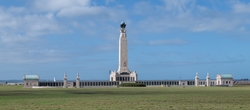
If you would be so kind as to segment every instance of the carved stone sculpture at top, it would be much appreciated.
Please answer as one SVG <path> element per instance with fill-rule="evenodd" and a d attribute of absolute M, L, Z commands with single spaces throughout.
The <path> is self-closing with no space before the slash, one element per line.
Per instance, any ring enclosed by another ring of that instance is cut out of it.
<path fill-rule="evenodd" d="M 126 28 L 126 25 L 124 21 L 122 23 L 121 21 L 120 27 L 122 28 Z"/>
<path fill-rule="evenodd" d="M 126 26 L 126 25 L 124 21 L 122 23 L 121 21 L 120 28 L 121 26 L 120 32 L 122 33 L 126 33 L 126 28 L 125 30 Z M 124 37 L 125 37 L 125 36 L 124 35 Z"/>

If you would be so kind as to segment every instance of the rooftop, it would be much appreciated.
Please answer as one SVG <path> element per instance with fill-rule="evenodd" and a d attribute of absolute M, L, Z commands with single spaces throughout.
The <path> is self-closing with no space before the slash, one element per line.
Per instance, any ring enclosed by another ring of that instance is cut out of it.
<path fill-rule="evenodd" d="M 234 77 L 230 74 L 218 74 L 222 77 L 220 78 L 232 78 Z"/>
<path fill-rule="evenodd" d="M 24 75 L 23 79 L 30 80 L 37 80 L 38 79 L 39 80 L 40 79 L 39 75 Z"/>

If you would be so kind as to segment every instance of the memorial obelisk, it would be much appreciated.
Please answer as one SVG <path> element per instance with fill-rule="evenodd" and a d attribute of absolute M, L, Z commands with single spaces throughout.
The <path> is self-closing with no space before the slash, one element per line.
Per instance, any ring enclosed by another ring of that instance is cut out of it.
<path fill-rule="evenodd" d="M 120 73 L 125 72 L 129 72 L 128 65 L 128 54 L 127 43 L 126 28 L 125 30 L 126 25 L 125 22 L 122 22 L 120 26 L 121 27 L 119 41 L 119 61 L 118 72 Z"/>
<path fill-rule="evenodd" d="M 138 79 L 138 74 L 137 76 L 136 71 L 131 72 L 128 68 L 128 50 L 126 30 L 126 26 L 125 22 L 122 22 L 120 25 L 120 29 L 119 46 L 119 55 L 118 70 L 116 71 L 111 71 L 110 76 L 110 81 L 137 81 Z"/>

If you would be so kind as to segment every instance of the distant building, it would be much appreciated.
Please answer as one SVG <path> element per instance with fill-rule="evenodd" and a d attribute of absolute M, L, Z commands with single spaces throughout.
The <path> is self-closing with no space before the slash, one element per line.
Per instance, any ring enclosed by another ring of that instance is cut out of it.
<path fill-rule="evenodd" d="M 64 80 L 55 82 L 53 81 L 43 81 L 39 82 L 40 77 L 38 76 L 40 75 L 24 75 L 24 87 L 27 88 L 72 88 L 95 87 L 115 87 L 119 86 L 120 82 L 121 81 L 95 81 L 97 80 L 90 81 L 86 81 L 80 80 L 80 76 L 78 72 L 77 75 L 77 76 L 75 81 L 67 81 L 67 76 L 68 75 L 64 74 Z M 216 79 L 210 79 L 210 76 L 208 72 L 207 75 L 206 79 L 199 79 L 198 73 L 196 73 L 195 79 L 187 80 L 139 80 L 135 82 L 140 83 L 142 83 L 146 85 L 147 87 L 154 86 L 160 86 L 164 87 L 175 86 L 195 86 L 197 87 L 204 86 L 208 87 L 213 86 L 233 86 L 234 82 L 233 80 L 233 76 L 230 74 L 218 74 L 216 75 Z"/>
<path fill-rule="evenodd" d="M 207 75 L 206 80 L 199 80 L 198 73 L 196 73 L 195 80 L 195 84 L 196 88 L 198 86 L 209 86 L 207 87 L 212 86 L 217 86 L 215 85 L 220 86 L 233 86 L 234 81 L 233 80 L 233 76 L 230 74 L 218 74 L 216 75 L 216 79 L 211 80 L 210 77 L 209 73 L 207 73 Z"/>
<path fill-rule="evenodd" d="M 32 88 L 34 86 L 39 86 L 39 82 L 40 76 L 38 75 L 24 75 L 23 77 L 24 83 L 24 87 L 27 88 Z"/>
<path fill-rule="evenodd" d="M 224 85 L 233 86 L 233 76 L 230 74 L 217 74 L 216 79 L 217 85 Z"/>

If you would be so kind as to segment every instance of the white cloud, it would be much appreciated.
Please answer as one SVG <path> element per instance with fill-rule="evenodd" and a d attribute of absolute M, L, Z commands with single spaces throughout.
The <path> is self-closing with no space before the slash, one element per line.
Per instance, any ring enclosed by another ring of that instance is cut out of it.
<path fill-rule="evenodd" d="M 181 14 L 186 13 L 190 13 L 188 12 L 194 9 L 195 1 L 196 0 L 163 0 L 165 4 L 165 9 L 168 11 L 173 11 L 179 13 L 183 13 Z"/>
<path fill-rule="evenodd" d="M 239 3 L 235 3 L 233 6 L 233 12 L 238 13 L 250 13 L 250 3 L 245 4 L 243 3 L 237 2 Z"/>
<path fill-rule="evenodd" d="M 191 27 L 190 30 L 199 32 L 202 31 L 216 31 L 220 32 L 225 31 L 230 31 L 236 29 L 238 24 L 240 24 L 240 22 L 236 19 L 230 19 L 218 17 L 216 18 L 205 18 L 195 21 L 193 21 L 194 25 L 189 27 Z"/>
<path fill-rule="evenodd" d="M 55 61 L 59 61 L 60 57 L 53 57 L 48 55 L 47 52 L 42 53 L 38 55 L 31 56 L 27 55 L 27 51 L 31 50 L 35 50 L 42 46 L 41 36 L 50 34 L 61 33 L 65 32 L 64 29 L 58 21 L 54 19 L 54 17 L 53 13 L 41 14 L 37 13 L 35 14 L 31 14 L 29 8 L 19 7 L 0 7 L 0 44 L 1 48 L 0 53 L 0 61 L 3 62 L 19 63 L 23 62 L 24 63 L 37 61 L 38 63 L 41 62 Z M 39 59 L 34 56 L 42 56 L 43 58 Z M 42 50 L 47 50 L 44 48 L 39 48 Z"/>
<path fill-rule="evenodd" d="M 112 2 L 115 2 L 115 0 L 106 0 L 106 4 L 108 4 Z"/>
<path fill-rule="evenodd" d="M 204 12 L 202 11 L 207 11 L 208 10 L 207 7 L 203 6 L 199 6 L 198 4 L 197 8 L 201 11 Z"/>
<path fill-rule="evenodd" d="M 83 17 L 100 19 L 100 18 L 108 20 L 109 19 L 113 20 L 120 19 L 126 14 L 123 9 L 122 9 L 119 7 L 109 7 L 109 8 L 102 6 L 96 6 L 91 4 L 90 0 L 35 0 L 33 4 L 33 8 L 40 12 L 54 13 L 56 16 L 61 17 L 67 17 L 71 18 L 76 17 L 83 16 Z"/>
<path fill-rule="evenodd" d="M 239 28 L 239 31 L 245 31 L 247 29 L 243 26 Z"/>
<path fill-rule="evenodd" d="M 173 39 L 171 40 L 162 40 L 150 41 L 149 44 L 154 45 L 180 45 L 187 44 L 190 42 L 185 40 L 179 39 Z"/>
<path fill-rule="evenodd" d="M 152 11 L 153 13 L 155 8 L 148 2 L 143 1 L 141 2 L 135 3 L 134 6 L 133 13 L 141 15 L 147 15 L 152 14 Z"/>
<path fill-rule="evenodd" d="M 22 13 L 28 10 L 25 9 L 27 8 L 21 7 L 10 7 L 6 9 L 8 10 L 6 11 L 17 14 L 19 13 Z"/>
<path fill-rule="evenodd" d="M 98 46 L 94 49 L 97 51 L 110 51 L 117 50 L 118 49 L 117 45 L 114 45 L 115 43 L 114 44 L 110 45 L 112 44 L 107 44 Z"/>
<path fill-rule="evenodd" d="M 239 28 L 243 26 L 246 27 L 245 25 L 249 25 L 249 16 L 245 15 L 240 15 L 233 13 L 236 12 L 242 12 L 241 9 L 246 11 L 250 10 L 250 9 L 248 9 L 250 3 L 246 4 L 239 4 L 241 5 L 236 7 L 240 7 L 242 8 L 232 11 L 228 11 L 226 12 L 222 10 L 207 7 L 198 5 L 196 5 L 195 1 L 191 0 L 165 0 L 163 5 L 159 5 L 157 6 L 155 5 L 153 6 L 158 8 L 151 8 L 153 5 L 150 7 L 145 7 L 145 10 L 150 10 L 152 11 L 150 16 L 144 17 L 144 19 L 139 20 L 137 24 L 136 25 L 139 31 L 140 30 L 144 30 L 147 32 L 166 32 L 178 29 L 179 30 L 186 30 L 194 32 L 214 31 L 217 32 L 238 32 L 239 34 Z M 137 11 L 142 12 L 137 8 L 140 6 L 134 6 L 134 10 L 139 10 Z M 146 4 L 151 4 L 149 3 L 143 3 Z"/>
<path fill-rule="evenodd" d="M 25 41 L 28 39 L 33 39 L 33 37 L 35 37 L 46 34 L 53 33 L 57 33 L 63 30 L 62 29 L 62 28 L 58 22 L 54 19 L 53 18 L 53 14 L 50 13 L 45 15 L 21 13 L 21 11 L 17 11 L 21 14 L 16 14 L 16 11 L 12 12 L 17 8 L 13 8 L 13 6 L 10 12 L 10 8 L 4 9 L 5 8 L 0 8 L 0 15 L 1 13 L 0 22 L 0 30 L 1 28 L 0 35 L 1 38 L 0 42 L 12 43 L 10 42 L 12 41 L 16 43 L 18 42 L 16 41 Z M 27 9 L 21 8 L 21 10 L 25 10 Z M 19 9 L 18 7 L 17 10 Z"/>
<path fill-rule="evenodd" d="M 0 56 L 0 61 L 6 63 L 33 63 L 31 64 L 37 63 L 41 63 L 56 62 L 68 60 L 66 57 L 67 55 L 64 53 L 58 51 L 52 50 L 45 50 L 41 51 L 35 50 L 25 50 L 28 48 L 19 48 L 15 47 L 15 49 L 10 49 L 9 47 L 9 50 L 5 49 L 1 49 L 0 51 L 1 57 Z"/>
<path fill-rule="evenodd" d="M 74 7 L 66 8 L 65 8 L 59 11 L 56 15 L 59 17 L 69 17 L 67 18 L 81 17 L 85 19 L 89 19 L 101 21 L 105 20 L 106 21 L 117 21 L 118 19 L 122 19 L 126 18 L 126 14 L 127 14 L 125 10 L 118 8 L 120 7 L 109 8 L 101 6 L 89 6 L 85 7 L 73 6 Z"/>
<path fill-rule="evenodd" d="M 90 2 L 89 0 L 35 0 L 33 4 L 34 8 L 38 10 L 38 11 L 51 12 L 57 12 L 63 10 L 61 9 L 65 9 L 70 8 L 75 6 L 84 7 L 89 6 Z"/>
<path fill-rule="evenodd" d="M 77 30 L 81 32 L 81 37 L 87 37 L 91 38 L 92 36 L 111 37 L 108 35 L 114 35 L 109 33 L 110 29 L 114 29 L 114 27 L 102 21 L 111 21 L 113 22 L 126 17 L 126 11 L 119 7 L 109 7 L 109 8 L 101 6 L 91 6 L 90 1 L 86 0 L 85 1 L 79 0 L 37 0 L 30 4 L 34 6 L 26 7 L 0 7 L 0 44 L 1 48 L 0 53 L 0 62 L 21 63 L 35 63 L 54 62 L 63 61 L 81 56 L 78 52 L 73 52 L 69 57 L 67 52 L 71 44 L 67 44 L 68 46 L 67 49 L 59 47 L 52 45 L 47 45 L 45 44 L 54 40 L 46 41 L 46 39 L 52 39 L 44 36 L 49 36 L 57 34 L 56 37 L 59 34 L 73 32 Z M 115 48 L 111 45 L 105 45 L 99 44 L 102 46 L 93 46 L 88 47 L 92 52 L 85 51 L 90 54 L 96 54 L 97 51 L 111 51 Z M 78 17 L 83 17 L 85 18 L 77 21 Z M 67 22 L 64 22 L 66 18 Z"/>
<path fill-rule="evenodd" d="M 84 15 L 82 16 L 98 16 L 104 14 L 108 14 L 106 13 L 107 11 L 105 10 L 108 10 L 104 7 L 69 7 L 71 8 L 66 8 L 61 10 L 61 11 L 57 13 L 58 16 L 71 17 L 80 16 Z"/>

